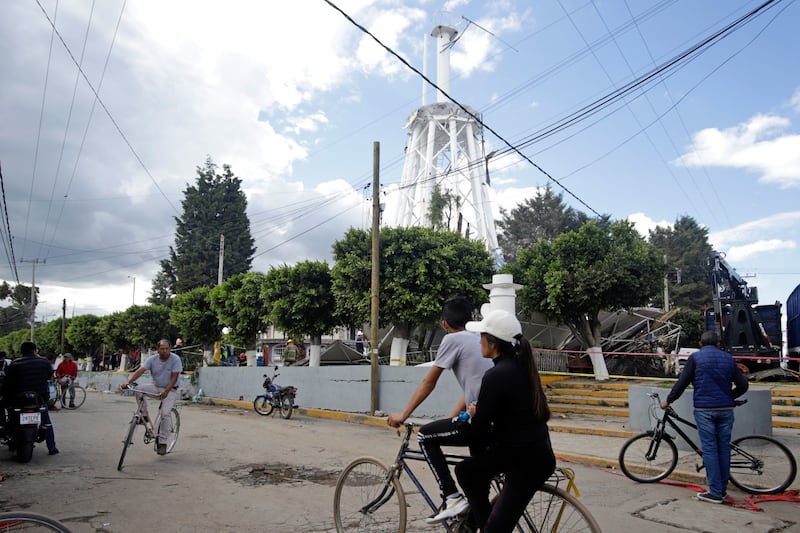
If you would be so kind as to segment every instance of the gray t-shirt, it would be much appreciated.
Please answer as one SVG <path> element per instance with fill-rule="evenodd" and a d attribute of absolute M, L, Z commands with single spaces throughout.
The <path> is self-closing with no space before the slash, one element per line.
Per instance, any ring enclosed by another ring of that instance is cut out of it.
<path fill-rule="evenodd" d="M 172 352 L 165 362 L 162 362 L 157 354 L 151 356 L 143 363 L 142 367 L 150 372 L 155 386 L 163 388 L 169 385 L 171 378 L 173 372 L 182 373 L 182 363 L 180 357 Z"/>
<path fill-rule="evenodd" d="M 477 401 L 484 373 L 493 366 L 492 360 L 483 357 L 481 352 L 480 337 L 478 333 L 463 331 L 446 334 L 438 349 L 434 365 L 443 369 L 452 369 L 464 393 L 464 400 L 468 406 L 470 402 Z"/>

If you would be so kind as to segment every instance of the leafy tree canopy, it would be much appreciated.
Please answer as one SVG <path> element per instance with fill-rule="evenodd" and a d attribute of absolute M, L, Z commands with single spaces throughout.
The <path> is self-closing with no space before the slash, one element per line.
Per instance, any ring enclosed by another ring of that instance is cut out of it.
<path fill-rule="evenodd" d="M 31 287 L 20 284 L 12 287 L 4 280 L 0 286 L 0 301 L 11 301 L 9 306 L 0 307 L 0 336 L 17 330 L 22 329 L 26 326 L 30 327 L 31 301 Z M 39 290 L 37 287 L 37 295 Z"/>
<path fill-rule="evenodd" d="M 518 249 L 529 248 L 543 240 L 551 241 L 563 233 L 577 230 L 587 222 L 591 220 L 589 216 L 568 206 L 564 203 L 562 194 L 555 194 L 549 186 L 539 192 L 535 197 L 524 200 L 509 212 L 504 209 L 501 210 L 501 220 L 497 221 L 498 233 L 498 240 L 506 263 L 513 263 L 516 259 Z M 610 224 L 610 215 L 604 215 L 595 221 L 601 228 L 608 229 Z"/>
<path fill-rule="evenodd" d="M 58 319 L 52 320 L 43 327 L 37 328 L 35 332 L 35 340 L 40 354 L 54 353 L 57 354 L 61 353 L 61 331 L 62 319 L 60 316 Z M 73 347 L 66 338 L 66 330 L 72 320 L 68 318 L 64 321 L 65 327 L 64 352 L 73 352 Z"/>
<path fill-rule="evenodd" d="M 227 279 L 220 285 L 212 289 L 209 295 L 211 307 L 216 316 L 220 327 L 228 326 L 231 330 L 231 340 L 236 344 L 242 346 L 248 346 L 252 345 L 257 334 L 268 322 L 269 305 L 262 299 L 262 288 L 266 278 L 263 273 L 249 272 L 235 275 Z"/>
<path fill-rule="evenodd" d="M 334 313 L 336 302 L 333 295 L 331 272 L 327 263 L 318 261 L 305 261 L 293 266 L 284 266 L 271 269 L 266 275 L 266 279 L 262 286 L 261 296 L 264 301 L 269 302 L 270 308 L 269 316 L 278 327 L 292 336 L 310 335 L 314 344 L 318 344 L 322 335 L 332 331 L 337 324 Z"/>
<path fill-rule="evenodd" d="M 246 213 L 247 199 L 241 188 L 241 179 L 234 175 L 229 165 L 223 165 L 221 174 L 215 164 L 209 156 L 204 167 L 197 167 L 198 177 L 194 185 L 186 187 L 182 204 L 183 212 L 180 218 L 176 217 L 176 229 L 175 246 L 170 248 L 169 259 L 161 261 L 162 270 L 154 279 L 151 301 L 162 301 L 172 295 L 186 292 L 197 287 L 214 287 L 218 282 L 218 255 L 220 236 L 224 234 L 224 257 L 223 270 L 225 277 L 249 271 L 255 251 L 254 240 L 251 235 L 249 219 Z"/>
<path fill-rule="evenodd" d="M 101 321 L 100 317 L 90 314 L 85 315 L 80 315 L 71 319 L 70 323 L 66 330 L 66 338 L 76 351 L 76 357 L 85 356 L 91 356 L 98 353 L 103 343 L 103 335 L 99 326 Z"/>
<path fill-rule="evenodd" d="M 189 291 L 176 295 L 169 310 L 169 323 L 177 329 L 177 335 L 181 336 L 187 344 L 199 343 L 205 345 L 209 345 L 220 338 L 221 328 L 217 315 L 212 308 L 210 294 L 214 290 L 207 287 L 198 287 Z"/>
<path fill-rule="evenodd" d="M 712 248 L 708 240 L 708 229 L 698 225 L 692 217 L 684 216 L 677 219 L 673 227 L 658 227 L 650 232 L 649 241 L 666 260 L 665 265 L 669 291 L 670 307 L 678 307 L 696 312 L 702 311 L 704 304 L 711 304 L 712 289 L 708 281 L 709 268 L 708 261 Z M 654 297 L 654 305 L 664 308 L 663 291 Z"/>
<path fill-rule="evenodd" d="M 128 337 L 132 346 L 154 347 L 159 340 L 163 338 L 168 339 L 172 343 L 178 334 L 169 322 L 169 309 L 165 306 L 155 305 L 147 306 L 130 306 L 124 313 L 124 319 L 128 332 Z"/>
<path fill-rule="evenodd" d="M 519 303 L 525 311 L 538 311 L 567 325 L 585 349 L 592 346 L 600 346 L 599 310 L 628 308 L 646 304 L 659 287 L 663 276 L 662 262 L 656 250 L 646 242 L 627 221 L 616 221 L 607 232 L 594 222 L 585 223 L 579 230 L 562 234 L 552 241 L 542 240 L 532 248 L 522 249 L 512 270 L 516 281 L 525 285 L 517 294 Z"/>
<path fill-rule="evenodd" d="M 481 242 L 469 240 L 453 232 L 442 232 L 427 228 L 413 227 L 409 228 L 390 228 L 382 231 L 380 238 L 380 322 L 408 328 L 413 325 L 430 326 L 437 324 L 441 315 L 441 305 L 447 298 L 458 295 L 468 298 L 476 307 L 489 298 L 481 285 L 487 283 L 494 272 L 494 261 Z M 343 239 L 334 243 L 333 291 L 342 317 L 348 325 L 360 324 L 368 320 L 370 306 L 371 254 L 371 235 L 363 230 L 350 229 Z"/>

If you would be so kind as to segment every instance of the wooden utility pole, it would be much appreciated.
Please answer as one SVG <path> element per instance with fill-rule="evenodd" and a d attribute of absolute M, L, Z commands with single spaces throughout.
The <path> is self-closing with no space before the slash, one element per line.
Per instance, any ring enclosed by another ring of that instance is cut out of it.
<path fill-rule="evenodd" d="M 370 413 L 374 415 L 378 408 L 378 380 L 379 376 L 378 367 L 379 343 L 378 335 L 379 313 L 379 280 L 380 248 L 379 244 L 380 230 L 380 204 L 379 192 L 380 184 L 379 177 L 380 155 L 380 144 L 376 141 L 373 146 L 372 221 L 371 284 L 370 342 L 371 350 L 371 392 Z"/>
<path fill-rule="evenodd" d="M 40 259 L 27 260 L 21 259 L 20 262 L 23 263 L 28 262 L 32 263 L 32 275 L 31 298 L 30 328 L 30 342 L 34 341 L 35 320 L 36 300 L 35 272 L 37 263 L 46 263 L 46 259 Z"/>
<path fill-rule="evenodd" d="M 61 327 L 60 352 L 62 356 L 65 351 L 65 323 L 66 303 L 66 299 L 62 299 L 62 316 Z"/>

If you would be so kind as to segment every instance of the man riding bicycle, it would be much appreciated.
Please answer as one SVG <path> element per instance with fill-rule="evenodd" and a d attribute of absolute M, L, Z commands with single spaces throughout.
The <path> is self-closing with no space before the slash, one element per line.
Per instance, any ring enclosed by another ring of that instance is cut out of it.
<path fill-rule="evenodd" d="M 63 361 L 59 364 L 55 371 L 57 387 L 60 389 L 58 393 L 61 397 L 63 402 L 65 394 L 69 392 L 69 407 L 74 408 L 75 391 L 74 384 L 78 376 L 78 368 L 71 353 L 65 353 L 63 357 Z"/>

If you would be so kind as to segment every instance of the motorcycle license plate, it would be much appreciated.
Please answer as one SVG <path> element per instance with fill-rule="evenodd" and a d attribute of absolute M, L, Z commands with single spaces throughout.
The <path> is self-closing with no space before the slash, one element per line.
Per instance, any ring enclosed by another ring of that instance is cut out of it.
<path fill-rule="evenodd" d="M 41 420 L 41 416 L 40 412 L 33 412 L 29 413 L 20 413 L 20 425 L 35 424 L 39 424 Z"/>

